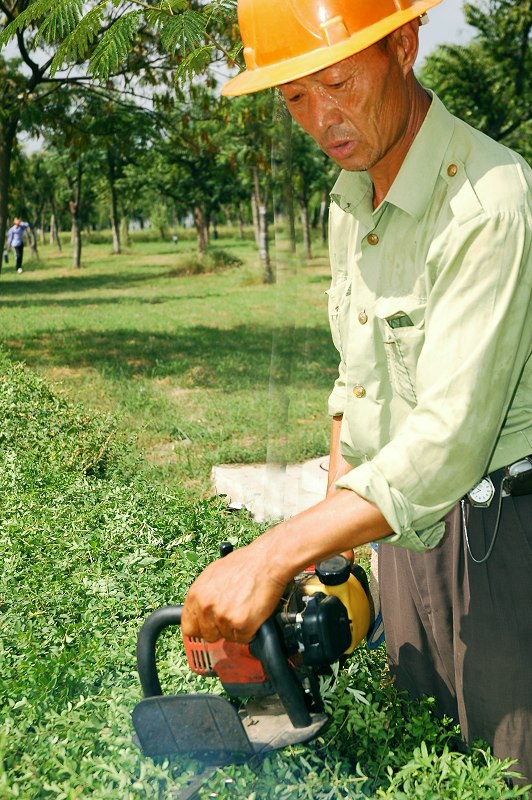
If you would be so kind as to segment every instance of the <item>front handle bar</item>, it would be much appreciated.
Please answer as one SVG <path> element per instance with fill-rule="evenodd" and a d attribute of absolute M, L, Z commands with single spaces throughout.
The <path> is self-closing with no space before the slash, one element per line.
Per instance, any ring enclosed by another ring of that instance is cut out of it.
<path fill-rule="evenodd" d="M 265 671 L 287 714 L 294 727 L 299 728 L 306 727 L 311 724 L 311 718 L 305 703 L 304 692 L 292 671 L 282 650 L 279 634 L 273 618 L 269 618 L 260 627 L 251 645 L 251 651 L 263 664 Z M 183 605 L 161 607 L 150 614 L 145 620 L 139 632 L 137 642 L 137 668 L 143 692 L 145 697 L 159 696 L 163 694 L 158 675 L 156 661 L 156 642 L 161 632 L 168 627 L 181 624 Z"/>

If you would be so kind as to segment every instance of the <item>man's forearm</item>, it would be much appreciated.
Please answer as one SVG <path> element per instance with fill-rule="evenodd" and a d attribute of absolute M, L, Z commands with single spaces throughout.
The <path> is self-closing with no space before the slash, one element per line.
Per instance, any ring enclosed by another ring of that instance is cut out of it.
<path fill-rule="evenodd" d="M 182 631 L 189 636 L 200 636 L 211 642 L 222 637 L 249 642 L 262 622 L 272 614 L 288 582 L 302 569 L 325 558 L 387 535 L 391 530 L 385 519 L 376 507 L 350 490 L 343 489 L 332 494 L 316 505 L 269 529 L 250 544 L 210 564 L 193 584 L 188 593 L 182 619 Z"/>
<path fill-rule="evenodd" d="M 343 417 L 339 415 L 332 418 L 330 445 L 329 465 L 327 487 L 327 495 L 332 492 L 336 492 L 335 484 L 336 480 L 344 475 L 352 469 L 351 465 L 345 460 L 341 454 L 340 443 L 340 436 Z"/>
<path fill-rule="evenodd" d="M 389 535 L 392 531 L 388 523 L 378 508 L 350 490 L 341 489 L 329 495 L 321 502 L 270 529 L 253 543 L 260 549 L 264 546 L 266 556 L 277 576 L 288 582 L 295 574 L 309 565 L 336 554 Z"/>

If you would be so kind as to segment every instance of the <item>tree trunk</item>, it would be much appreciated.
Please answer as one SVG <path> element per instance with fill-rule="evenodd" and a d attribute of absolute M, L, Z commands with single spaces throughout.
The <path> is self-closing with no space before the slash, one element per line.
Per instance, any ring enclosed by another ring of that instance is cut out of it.
<path fill-rule="evenodd" d="M 43 247 L 46 243 L 45 222 L 45 213 L 44 204 L 41 211 L 40 228 L 40 242 Z"/>
<path fill-rule="evenodd" d="M 238 223 L 239 235 L 239 239 L 243 240 L 244 238 L 244 217 L 242 208 L 242 204 L 239 203 L 238 208 Z"/>
<path fill-rule="evenodd" d="M 328 192 L 325 188 L 322 193 L 322 196 L 320 204 L 320 221 L 321 241 L 324 246 L 327 241 L 327 234 L 328 200 Z"/>
<path fill-rule="evenodd" d="M 60 253 L 62 249 L 59 233 L 57 222 L 57 217 L 55 207 L 55 198 L 51 196 L 50 201 L 52 211 L 50 221 L 50 244 L 55 243 Z"/>
<path fill-rule="evenodd" d="M 290 186 L 285 187 L 285 198 L 287 218 L 287 222 L 290 246 L 290 251 L 295 254 L 297 247 L 295 217 L 293 199 L 293 195 Z"/>
<path fill-rule="evenodd" d="M 114 163 L 112 158 L 112 154 L 108 151 L 107 155 L 108 169 L 108 180 L 110 192 L 110 215 L 113 243 L 113 252 L 117 255 L 121 253 L 121 248 L 119 220 L 118 203 L 116 188 L 116 172 Z"/>
<path fill-rule="evenodd" d="M 37 239 L 36 228 L 32 225 L 30 225 L 29 229 L 26 229 L 29 236 L 29 240 L 30 250 L 33 257 L 38 258 L 38 244 Z"/>
<path fill-rule="evenodd" d="M 19 119 L 19 115 L 12 114 L 9 118 L 4 120 L 0 127 L 0 246 L 1 244 L 0 252 L 3 251 L 6 238 L 8 211 L 8 198 L 10 175 L 11 161 L 14 143 Z M 0 259 L 0 272 L 2 267 L 2 263 L 3 259 Z"/>
<path fill-rule="evenodd" d="M 120 219 L 120 240 L 123 245 L 124 243 L 127 248 L 130 244 L 129 231 L 129 224 L 128 217 L 122 212 Z"/>
<path fill-rule="evenodd" d="M 71 237 L 73 249 L 73 255 L 72 266 L 79 269 L 81 265 L 81 252 L 82 248 L 80 214 L 81 199 L 82 165 L 78 160 L 76 180 L 70 185 L 71 191 L 71 197 L 69 201 L 69 207 L 71 222 Z"/>
<path fill-rule="evenodd" d="M 254 233 L 255 241 L 258 249 L 260 245 L 260 240 L 259 217 L 258 210 L 257 199 L 255 191 L 253 191 L 251 197 L 251 203 L 252 217 Z"/>
<path fill-rule="evenodd" d="M 307 203 L 301 200 L 300 205 L 300 209 L 303 237 L 304 246 L 306 258 L 312 259 L 311 240 L 308 207 Z"/>
<path fill-rule="evenodd" d="M 194 222 L 197 238 L 197 248 L 198 254 L 201 258 L 206 254 L 207 248 L 207 242 L 205 221 L 202 209 L 197 204 L 194 208 Z"/>
<path fill-rule="evenodd" d="M 117 217 L 112 209 L 111 211 L 111 224 L 113 244 L 113 253 L 117 255 L 121 253 L 121 244 L 120 229 Z M 113 201 L 111 201 L 111 205 L 113 206 Z"/>
<path fill-rule="evenodd" d="M 269 237 L 267 213 L 267 207 L 268 193 L 266 189 L 263 197 L 261 194 L 258 168 L 254 167 L 253 171 L 254 183 L 254 191 L 258 215 L 259 239 L 259 255 L 263 273 L 263 282 L 269 284 L 276 282 L 272 267 L 269 251 Z"/>
<path fill-rule="evenodd" d="M 73 246 L 72 265 L 75 268 L 80 268 L 81 264 L 81 251 L 82 247 L 81 242 L 81 229 L 79 219 L 74 208 L 74 203 L 70 203 L 71 222 L 72 222 L 71 232 L 72 248 Z"/>
<path fill-rule="evenodd" d="M 228 227 L 232 228 L 233 226 L 233 217 L 231 207 L 228 205 L 222 205 L 222 210 L 224 214 L 225 218 L 225 221 Z"/>

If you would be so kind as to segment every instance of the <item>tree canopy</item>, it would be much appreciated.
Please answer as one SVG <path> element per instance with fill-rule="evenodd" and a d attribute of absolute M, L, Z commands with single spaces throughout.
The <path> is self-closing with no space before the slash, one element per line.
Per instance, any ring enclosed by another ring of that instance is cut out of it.
<path fill-rule="evenodd" d="M 477 36 L 467 45 L 450 44 L 441 46 L 427 58 L 421 74 L 422 82 L 436 91 L 452 113 L 504 144 L 516 150 L 529 160 L 532 156 L 532 94 L 530 83 L 532 60 L 530 37 L 532 26 L 532 0 L 478 0 L 465 3 L 464 12 L 467 22 L 478 30 Z"/>
<path fill-rule="evenodd" d="M 322 238 L 327 192 L 334 179 L 331 166 L 308 137 L 293 129 L 273 91 L 231 100 L 219 97 L 218 85 L 241 60 L 241 44 L 236 23 L 236 0 L 160 0 L 148 3 L 143 0 L 89 0 L 0 0 L 0 47 L 9 40 L 17 46 L 19 57 L 0 61 L 0 238 L 3 238 L 8 210 L 8 180 L 13 157 L 19 164 L 24 157 L 15 146 L 21 130 L 43 137 L 46 162 L 67 164 L 61 171 L 50 166 L 20 170 L 17 182 L 47 183 L 33 192 L 37 198 L 49 191 L 49 202 L 33 203 L 32 209 L 48 207 L 56 218 L 70 218 L 71 224 L 111 224 L 116 252 L 120 251 L 120 220 L 157 218 L 163 232 L 170 219 L 190 217 L 196 225 L 199 252 L 205 252 L 210 224 L 221 218 L 254 221 L 261 262 L 266 280 L 274 278 L 268 255 L 268 223 L 282 204 L 287 217 L 290 240 L 295 247 L 295 208 L 299 208 L 307 256 L 311 255 L 309 225 L 319 226 Z M 532 0 L 476 0 L 463 6 L 467 21 L 478 33 L 468 45 L 441 45 L 427 59 L 419 74 L 423 83 L 436 91 L 452 112 L 530 159 L 531 155 L 530 34 L 532 22 Z"/>

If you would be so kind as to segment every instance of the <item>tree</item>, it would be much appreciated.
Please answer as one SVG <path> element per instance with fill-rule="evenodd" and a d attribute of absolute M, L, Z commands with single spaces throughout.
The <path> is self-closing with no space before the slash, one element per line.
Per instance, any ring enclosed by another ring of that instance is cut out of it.
<path fill-rule="evenodd" d="M 91 95 L 88 110 L 92 118 L 90 127 L 91 143 L 91 152 L 95 162 L 98 162 L 106 179 L 109 214 L 113 239 L 113 252 L 118 255 L 121 251 L 120 221 L 122 214 L 122 208 L 119 202 L 119 187 L 124 178 L 126 165 L 134 163 L 146 147 L 155 120 L 144 108 L 130 104 L 124 104 L 109 96 Z"/>
<path fill-rule="evenodd" d="M 23 103 L 26 91 L 27 80 L 21 75 L 19 68 L 20 61 L 15 60 L 8 62 L 0 56 L 0 243 L 4 242 L 6 233 L 8 213 L 8 201 L 9 179 L 17 130 L 23 109 Z"/>
<path fill-rule="evenodd" d="M 221 112 L 221 101 L 208 86 L 198 84 L 190 87 L 187 94 L 181 93 L 176 97 L 165 96 L 163 106 L 157 113 L 157 129 L 153 135 L 150 150 L 144 154 L 144 172 L 145 180 L 158 199 L 153 207 L 160 210 L 161 198 L 166 203 L 170 198 L 174 208 L 181 216 L 192 213 L 197 236 L 198 254 L 202 257 L 207 251 L 209 222 L 220 208 L 229 183 L 228 166 L 219 157 L 226 130 L 224 117 Z"/>
<path fill-rule="evenodd" d="M 56 166 L 60 166 L 62 176 L 68 190 L 68 207 L 70 219 L 73 250 L 72 266 L 76 268 L 81 267 L 81 255 L 82 247 L 81 230 L 84 217 L 84 210 L 88 205 L 89 192 L 83 189 L 103 161 L 101 153 L 93 147 L 94 137 L 94 129 L 99 123 L 99 118 L 96 112 L 100 106 L 100 98 L 84 91 L 78 92 L 63 89 L 54 95 L 53 113 L 48 113 L 46 120 L 41 129 L 49 148 L 49 153 Z"/>
<path fill-rule="evenodd" d="M 440 46 L 426 61 L 420 75 L 424 84 L 434 89 L 453 113 L 497 140 L 520 152 L 529 160 L 532 155 L 532 95 L 529 78 L 532 65 L 530 38 L 532 26 L 532 0 L 478 0 L 464 5 L 464 11 L 467 22 L 479 31 L 475 39 L 465 46 L 453 45 Z"/>
<path fill-rule="evenodd" d="M 97 80 L 101 78 L 99 93 L 117 97 L 117 86 L 108 84 L 112 74 L 122 78 L 121 92 L 133 93 L 134 84 L 148 83 L 151 87 L 171 80 L 173 66 L 177 63 L 176 50 L 189 45 L 197 49 L 200 42 L 197 19 L 203 19 L 201 11 L 188 12 L 186 0 L 164 0 L 164 10 L 146 11 L 147 20 L 143 18 L 146 7 L 139 1 L 139 10 L 129 11 L 131 3 L 81 2 L 73 0 L 0 0 L 0 48 L 11 41 L 20 57 L 8 61 L 0 55 L 0 241 L 4 241 L 7 219 L 11 160 L 16 135 L 22 119 L 30 126 L 41 111 L 41 105 L 55 90 L 70 86 L 86 86 L 95 92 Z M 162 17 L 168 20 L 165 29 L 156 37 Z M 160 42 L 167 48 L 161 56 Z"/>
<path fill-rule="evenodd" d="M 275 97 L 272 91 L 240 97 L 226 102 L 230 135 L 227 139 L 223 153 L 229 164 L 234 166 L 235 170 L 246 170 L 255 226 L 255 232 L 264 283 L 273 283 L 275 278 L 270 255 L 269 230 L 269 219 L 271 215 L 272 169 L 272 139 L 275 123 Z M 286 136 L 286 130 L 281 131 L 279 137 Z"/>
<path fill-rule="evenodd" d="M 313 140 L 298 127 L 294 125 L 293 138 L 293 180 L 294 194 L 299 206 L 305 252 L 307 258 L 312 258 L 311 235 L 311 202 L 317 195 L 317 205 L 321 208 L 321 203 L 324 190 L 327 194 L 331 185 L 329 178 L 330 168 L 330 162 Z"/>

